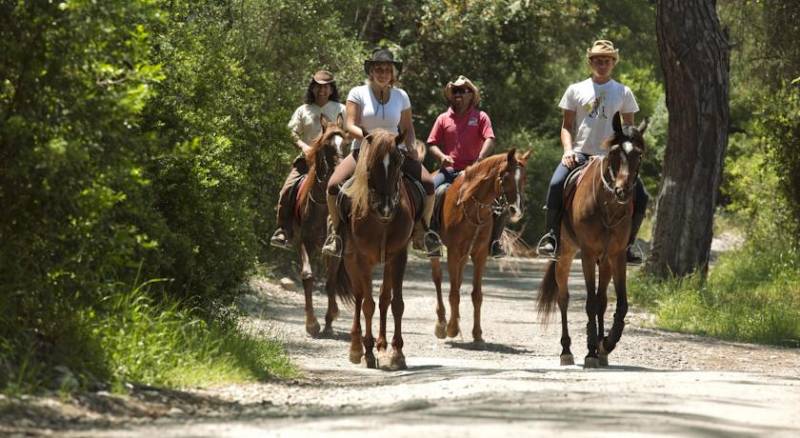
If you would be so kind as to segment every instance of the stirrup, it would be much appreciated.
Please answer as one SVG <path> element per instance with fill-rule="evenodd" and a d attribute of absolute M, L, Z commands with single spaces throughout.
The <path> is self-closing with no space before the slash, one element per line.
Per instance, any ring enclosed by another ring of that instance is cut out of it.
<path fill-rule="evenodd" d="M 270 240 L 270 245 L 277 248 L 286 249 L 290 249 L 290 245 L 288 237 L 284 229 L 279 227 L 273 234 Z"/>
<path fill-rule="evenodd" d="M 438 233 L 430 229 L 428 229 L 425 233 L 423 238 L 425 249 L 429 256 L 433 254 L 441 254 L 440 249 L 442 245 L 441 239 Z"/>
<path fill-rule="evenodd" d="M 549 232 L 538 241 L 536 248 L 536 252 L 537 256 L 550 259 L 556 262 L 558 251 L 558 240 L 553 233 Z M 550 250 L 544 246 L 549 244 L 554 249 Z"/>
<path fill-rule="evenodd" d="M 325 255 L 333 257 L 340 258 L 342 254 L 342 241 L 341 237 L 334 233 L 330 233 L 326 239 L 321 251 Z"/>

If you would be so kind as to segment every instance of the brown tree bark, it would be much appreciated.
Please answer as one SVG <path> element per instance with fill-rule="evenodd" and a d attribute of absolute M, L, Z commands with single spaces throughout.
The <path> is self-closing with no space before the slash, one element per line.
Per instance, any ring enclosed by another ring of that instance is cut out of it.
<path fill-rule="evenodd" d="M 657 201 L 652 253 L 646 265 L 646 271 L 662 277 L 672 275 L 683 276 L 699 270 L 704 276 L 707 272 L 712 236 L 713 219 L 722 172 L 729 120 L 729 44 L 721 28 L 714 0 L 657 0 L 657 34 L 662 68 L 665 76 L 667 107 L 669 111 L 669 131 L 663 167 L 663 182 Z"/>

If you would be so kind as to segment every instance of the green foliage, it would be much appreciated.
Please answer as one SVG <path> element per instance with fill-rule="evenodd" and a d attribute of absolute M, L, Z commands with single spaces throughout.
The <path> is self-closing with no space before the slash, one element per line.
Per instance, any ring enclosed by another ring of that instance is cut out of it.
<path fill-rule="evenodd" d="M 766 241 L 752 241 L 742 249 L 722 255 L 705 282 L 696 274 L 687 278 L 676 278 L 666 281 L 636 275 L 628 284 L 632 302 L 649 308 L 657 315 L 657 326 L 671 330 L 711 335 L 727 339 L 795 346 L 800 345 L 800 252 L 785 243 L 779 234 Z"/>

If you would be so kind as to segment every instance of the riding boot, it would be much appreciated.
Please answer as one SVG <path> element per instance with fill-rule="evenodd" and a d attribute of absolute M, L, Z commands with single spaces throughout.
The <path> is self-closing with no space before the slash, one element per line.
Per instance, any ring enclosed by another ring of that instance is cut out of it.
<path fill-rule="evenodd" d="M 640 265 L 643 261 L 641 256 L 633 252 L 633 245 L 636 241 L 636 237 L 643 221 L 645 214 L 634 211 L 632 219 L 631 228 L 626 254 L 626 258 L 627 264 L 634 265 Z"/>
<path fill-rule="evenodd" d="M 342 242 L 341 238 L 338 234 L 338 230 L 340 223 L 340 219 L 336 202 L 337 195 L 327 194 L 326 199 L 329 213 L 328 216 L 328 235 L 322 249 L 323 254 L 334 257 L 341 257 L 342 251 Z"/>
<path fill-rule="evenodd" d="M 424 202 L 422 218 L 422 224 L 425 231 L 424 238 L 425 251 L 429 257 L 441 257 L 441 249 L 442 244 L 439 234 L 435 231 L 431 229 L 430 225 L 435 203 L 435 195 L 426 195 Z"/>
<path fill-rule="evenodd" d="M 557 260 L 560 238 L 561 216 L 561 211 L 554 208 L 546 208 L 546 227 L 548 231 L 539 241 L 537 245 L 537 255 L 541 257 L 549 258 L 553 260 Z"/>
<path fill-rule="evenodd" d="M 272 246 L 284 249 L 289 249 L 292 236 L 293 227 L 292 218 L 294 207 L 290 194 L 293 190 L 287 189 L 280 195 L 277 209 L 278 209 L 277 215 L 278 227 L 273 234 L 270 240 Z"/>
<path fill-rule="evenodd" d="M 508 214 L 506 211 L 498 215 L 493 214 L 493 224 L 490 245 L 490 256 L 493 258 L 504 258 L 507 254 L 502 244 L 501 239 L 502 234 L 505 227 L 506 221 Z"/>

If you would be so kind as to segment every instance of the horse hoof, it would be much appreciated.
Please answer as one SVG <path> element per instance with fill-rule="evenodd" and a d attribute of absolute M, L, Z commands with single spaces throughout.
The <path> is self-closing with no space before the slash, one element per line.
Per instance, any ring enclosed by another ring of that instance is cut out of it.
<path fill-rule="evenodd" d="M 597 356 L 599 356 L 599 365 L 602 367 L 608 367 L 609 365 L 608 358 L 608 354 L 605 354 L 601 353 Z"/>
<path fill-rule="evenodd" d="M 363 367 L 371 369 L 375 369 L 377 366 L 377 361 L 374 355 L 370 354 L 369 354 L 362 356 L 361 364 Z"/>
<path fill-rule="evenodd" d="M 350 351 L 350 354 L 349 359 L 351 363 L 356 364 L 360 364 L 363 355 L 361 351 Z"/>
<path fill-rule="evenodd" d="M 480 336 L 476 336 L 478 337 L 474 337 L 473 344 L 476 346 L 480 347 L 484 345 L 485 343 L 484 339 Z"/>
<path fill-rule="evenodd" d="M 319 335 L 320 331 L 320 326 L 318 322 L 314 320 L 312 324 L 307 323 L 306 326 L 306 330 L 309 335 L 313 337 L 317 337 Z"/>
<path fill-rule="evenodd" d="M 560 356 L 560 365 L 563 366 L 569 366 L 574 365 L 574 358 L 572 354 L 564 354 Z"/>
<path fill-rule="evenodd" d="M 584 368 L 599 368 L 600 366 L 600 362 L 599 358 L 587 356 L 585 359 L 584 364 Z"/>
<path fill-rule="evenodd" d="M 446 336 L 446 325 L 443 323 L 437 323 L 435 327 L 435 336 L 440 339 L 444 339 Z"/>
<path fill-rule="evenodd" d="M 456 325 L 454 326 L 448 326 L 447 329 L 447 336 L 451 338 L 453 338 L 459 335 L 460 333 L 460 328 Z"/>
<path fill-rule="evenodd" d="M 407 367 L 404 355 L 400 354 L 393 354 L 390 361 L 390 369 L 394 371 L 403 370 L 407 369 Z"/>
<path fill-rule="evenodd" d="M 329 337 L 327 338 L 333 337 L 334 332 L 333 331 L 332 326 L 328 325 L 322 330 L 321 335 L 323 337 Z"/>

